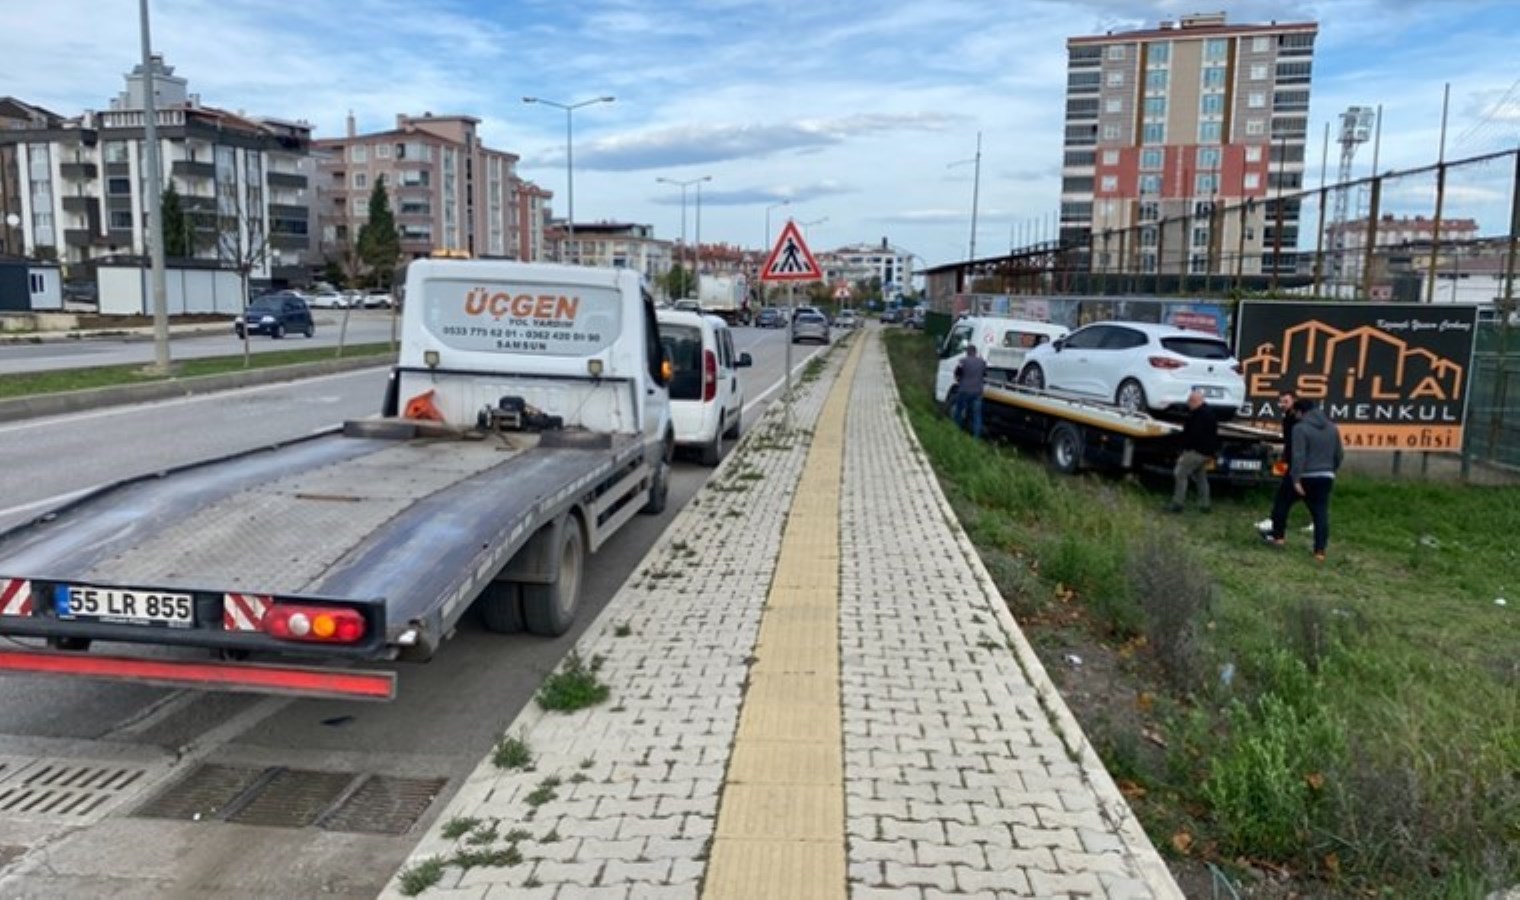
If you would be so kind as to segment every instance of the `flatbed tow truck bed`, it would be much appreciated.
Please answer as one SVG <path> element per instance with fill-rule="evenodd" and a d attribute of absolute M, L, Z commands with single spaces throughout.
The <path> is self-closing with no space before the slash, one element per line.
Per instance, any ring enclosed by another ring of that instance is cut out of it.
<path fill-rule="evenodd" d="M 573 502 L 586 502 L 598 521 L 587 524 L 592 550 L 609 518 L 625 521 L 635 508 L 598 509 L 595 497 L 623 478 L 636 478 L 641 449 L 637 436 L 576 432 L 415 436 L 415 424 L 350 423 L 357 435 L 393 433 L 393 437 L 348 436 L 339 429 L 285 444 L 110 485 L 0 536 L 0 635 L 47 638 L 52 646 L 79 651 L 95 640 L 209 648 L 235 658 L 264 651 L 350 660 L 427 657 L 478 595 L 537 531 L 556 521 Z M 358 609 L 367 626 L 363 640 L 349 645 L 290 643 L 260 629 L 262 614 L 279 601 Z M 189 621 L 149 622 L 141 605 L 152 595 L 190 597 Z M 69 613 L 69 591 L 96 588 L 117 607 L 89 616 Z"/>

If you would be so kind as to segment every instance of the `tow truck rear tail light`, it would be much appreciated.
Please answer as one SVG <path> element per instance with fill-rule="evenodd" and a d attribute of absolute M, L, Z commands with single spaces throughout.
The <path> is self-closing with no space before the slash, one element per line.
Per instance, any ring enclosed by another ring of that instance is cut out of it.
<path fill-rule="evenodd" d="M 1153 368 L 1171 370 L 1179 369 L 1186 366 L 1185 362 L 1170 357 L 1162 356 L 1150 356 L 1147 361 Z"/>
<path fill-rule="evenodd" d="M 352 644 L 364 638 L 366 626 L 363 616 L 355 610 L 343 608 L 310 606 L 291 604 L 277 604 L 269 608 L 262 621 L 261 630 L 275 639 L 321 643 Z"/>
<path fill-rule="evenodd" d="M 705 350 L 703 357 L 703 402 L 710 402 L 715 399 L 717 388 L 717 357 L 713 350 Z"/>

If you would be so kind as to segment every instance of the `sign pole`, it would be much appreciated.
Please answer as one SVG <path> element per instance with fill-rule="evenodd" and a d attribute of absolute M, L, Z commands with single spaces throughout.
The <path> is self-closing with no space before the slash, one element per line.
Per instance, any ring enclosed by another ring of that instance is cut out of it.
<path fill-rule="evenodd" d="M 792 382 L 792 349 L 793 343 L 791 339 L 796 312 L 793 289 L 793 282 L 787 281 L 787 290 L 788 322 L 785 344 L 785 384 L 783 397 L 784 401 L 784 430 L 790 431 L 792 418 L 791 414 L 793 401 Z"/>

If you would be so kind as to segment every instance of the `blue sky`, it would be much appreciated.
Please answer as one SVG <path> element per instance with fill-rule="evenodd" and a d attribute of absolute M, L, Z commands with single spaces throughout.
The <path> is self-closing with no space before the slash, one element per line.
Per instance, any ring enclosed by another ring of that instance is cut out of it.
<path fill-rule="evenodd" d="M 935 264 L 963 258 L 969 241 L 973 166 L 954 164 L 973 157 L 978 130 L 983 136 L 977 255 L 993 254 L 1047 222 L 1058 201 L 1067 36 L 1143 27 L 1199 9 L 1198 0 L 919 0 L 915 3 L 777 0 L 153 0 L 154 44 L 208 105 L 313 122 L 319 136 L 336 136 L 351 109 L 363 131 L 391 127 L 398 112 L 466 113 L 479 117 L 489 145 L 521 155 L 519 173 L 556 192 L 556 213 L 564 208 L 564 113 L 520 99 L 529 94 L 569 103 L 610 93 L 617 100 L 575 113 L 575 218 L 651 223 L 662 238 L 681 236 L 681 191 L 655 180 L 713 177 L 703 185 L 701 238 L 755 246 L 764 240 L 766 205 L 791 200 L 771 215 L 773 234 L 787 215 L 806 223 L 815 249 L 885 238 Z M 1381 169 L 1412 167 L 1436 160 L 1443 81 L 1453 83 L 1448 159 L 1513 146 L 1520 140 L 1520 5 L 1510 0 L 1213 0 L 1202 7 L 1227 10 L 1232 21 L 1320 21 L 1311 112 L 1311 184 L 1318 184 L 1319 134 L 1348 104 L 1385 105 Z M 139 54 L 135 0 L 0 0 L 0 91 L 69 114 L 105 107 Z M 1510 172 L 1491 167 L 1455 183 L 1446 214 L 1477 216 L 1486 234 L 1506 225 Z M 1395 212 L 1430 214 L 1429 184 L 1410 182 L 1389 193 Z M 688 194 L 688 236 L 696 236 L 694 188 Z M 1366 174 L 1372 154 L 1364 148 L 1356 171 Z"/>

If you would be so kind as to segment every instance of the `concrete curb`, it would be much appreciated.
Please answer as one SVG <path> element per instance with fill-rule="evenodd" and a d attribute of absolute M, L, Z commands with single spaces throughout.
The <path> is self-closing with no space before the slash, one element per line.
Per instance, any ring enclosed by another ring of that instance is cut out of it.
<path fill-rule="evenodd" d="M 0 332 L 0 344 L 31 345 L 76 342 L 91 340 L 113 340 L 123 342 L 143 342 L 154 340 L 152 328 L 132 328 L 80 330 L 36 333 L 32 332 Z M 174 326 L 170 328 L 171 337 L 196 336 L 210 334 L 216 335 L 229 333 L 231 329 L 230 320 L 228 322 L 183 326 Z"/>
<path fill-rule="evenodd" d="M 11 422 L 40 417 L 60 415 L 102 408 L 198 395 L 247 387 L 285 382 L 395 364 L 391 355 L 371 355 L 213 375 L 93 389 L 36 395 L 0 400 L 0 422 Z"/>

